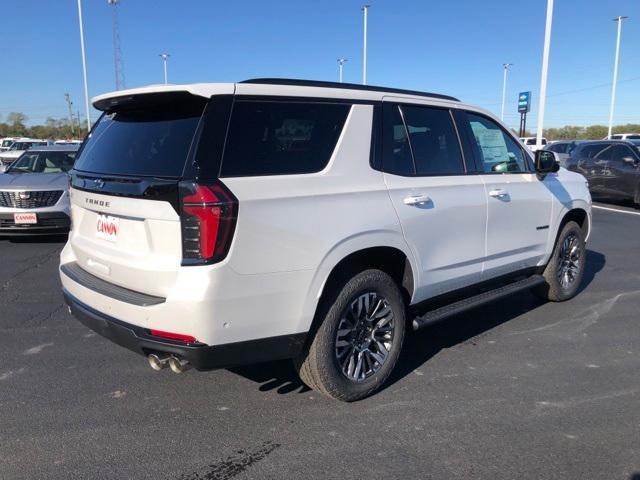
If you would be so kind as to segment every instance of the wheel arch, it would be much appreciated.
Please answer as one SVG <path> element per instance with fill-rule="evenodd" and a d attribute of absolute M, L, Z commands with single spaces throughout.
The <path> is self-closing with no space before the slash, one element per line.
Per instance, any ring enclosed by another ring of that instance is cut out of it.
<path fill-rule="evenodd" d="M 349 239 L 333 248 L 325 257 L 317 270 L 312 282 L 305 304 L 303 318 L 306 325 L 300 325 L 299 331 L 309 331 L 311 334 L 323 315 L 318 310 L 328 296 L 335 293 L 334 286 L 339 286 L 358 272 L 372 268 L 381 270 L 388 274 L 396 281 L 407 304 L 411 302 L 419 279 L 415 260 L 402 236 L 399 232 L 379 232 L 373 236 L 363 235 Z"/>

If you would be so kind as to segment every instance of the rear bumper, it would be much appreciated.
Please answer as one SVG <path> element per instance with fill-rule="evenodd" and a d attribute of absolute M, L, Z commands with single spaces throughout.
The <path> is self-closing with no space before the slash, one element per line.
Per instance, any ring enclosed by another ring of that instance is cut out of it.
<path fill-rule="evenodd" d="M 212 346 L 200 343 L 187 344 L 151 336 L 147 329 L 130 324 L 101 313 L 84 304 L 70 294 L 67 290 L 63 289 L 64 298 L 72 313 L 80 322 L 97 333 L 123 347 L 142 355 L 159 352 L 176 355 L 186 360 L 198 370 L 210 370 L 296 357 L 300 353 L 306 338 L 306 333 L 295 334 Z"/>
<path fill-rule="evenodd" d="M 14 221 L 14 213 L 0 213 L 0 236 L 5 235 L 32 235 L 37 234 L 42 235 L 59 234 L 68 233 L 70 226 L 70 218 L 66 213 L 60 212 L 39 212 L 35 210 L 39 222 L 36 224 L 16 225 Z"/>

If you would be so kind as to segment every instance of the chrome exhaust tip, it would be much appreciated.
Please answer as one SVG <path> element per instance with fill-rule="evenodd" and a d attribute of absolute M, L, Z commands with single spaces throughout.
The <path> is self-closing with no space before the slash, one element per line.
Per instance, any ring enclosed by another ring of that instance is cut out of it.
<path fill-rule="evenodd" d="M 190 368 L 190 363 L 186 360 L 184 360 L 172 355 L 168 359 L 169 366 L 171 370 L 175 373 L 181 373 Z"/>
<path fill-rule="evenodd" d="M 150 367 L 154 370 L 159 371 L 163 369 L 168 365 L 169 358 L 170 357 L 156 354 L 151 354 L 147 357 Z"/>

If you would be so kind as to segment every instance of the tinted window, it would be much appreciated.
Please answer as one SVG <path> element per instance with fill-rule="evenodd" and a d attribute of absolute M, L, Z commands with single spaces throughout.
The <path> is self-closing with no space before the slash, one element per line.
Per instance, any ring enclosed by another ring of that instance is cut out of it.
<path fill-rule="evenodd" d="M 459 142 L 449 110 L 415 106 L 401 106 L 412 151 L 417 175 L 452 174 L 464 173 L 464 166 Z"/>
<path fill-rule="evenodd" d="M 576 153 L 579 157 L 593 158 L 607 146 L 599 143 L 594 145 L 586 145 L 579 149 Z"/>
<path fill-rule="evenodd" d="M 560 153 L 566 153 L 567 148 L 567 144 L 559 143 L 555 144 L 553 144 L 547 147 L 546 150 L 555 152 Z"/>
<path fill-rule="evenodd" d="M 611 160 L 619 163 L 623 163 L 623 158 L 628 157 L 635 158 L 634 154 L 630 148 L 624 145 L 617 145 L 612 147 L 611 152 Z"/>
<path fill-rule="evenodd" d="M 103 115 L 87 139 L 76 163 L 75 170 L 104 174 L 113 174 L 167 177 L 180 177 L 204 106 L 204 101 L 191 103 L 187 102 L 173 103 L 160 108 L 131 109 Z"/>
<path fill-rule="evenodd" d="M 625 139 L 630 140 L 636 140 L 640 139 L 640 135 L 630 135 Z"/>
<path fill-rule="evenodd" d="M 485 117 L 468 112 L 468 118 L 476 141 L 477 147 L 476 151 L 480 159 L 483 171 L 487 173 L 522 172 L 527 171 L 524 153 L 520 145 L 495 122 Z"/>
<path fill-rule="evenodd" d="M 400 113 L 399 107 L 391 104 L 384 104 L 383 125 L 383 168 L 385 172 L 405 176 L 409 176 L 414 174 L 414 167 L 411 152 L 411 148 L 408 141 L 408 135 Z"/>
<path fill-rule="evenodd" d="M 334 150 L 351 106 L 344 104 L 314 103 L 294 103 L 255 101 L 236 101 L 233 107 L 220 176 L 249 176 L 311 173 L 321 171 L 327 164 Z"/>

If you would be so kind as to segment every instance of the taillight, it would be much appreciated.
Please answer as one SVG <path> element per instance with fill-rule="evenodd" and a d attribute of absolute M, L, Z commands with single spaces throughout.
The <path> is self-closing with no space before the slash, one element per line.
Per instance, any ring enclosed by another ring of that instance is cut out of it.
<path fill-rule="evenodd" d="M 198 264 L 218 262 L 225 258 L 229 250 L 233 236 L 238 212 L 238 201 L 220 181 L 209 184 L 181 183 L 180 187 L 181 197 L 181 216 L 183 259 L 183 264 Z"/>

